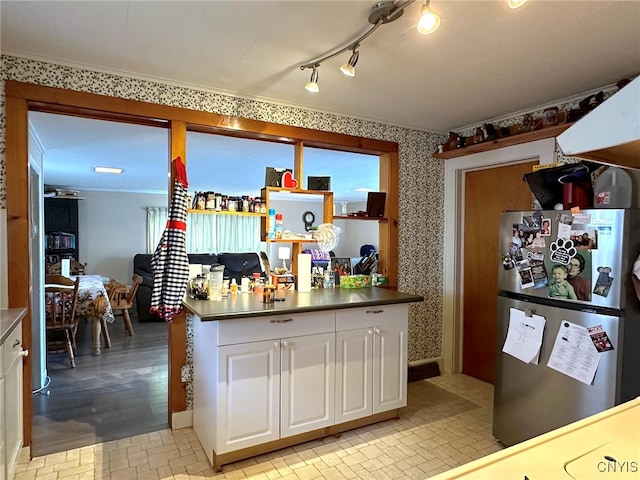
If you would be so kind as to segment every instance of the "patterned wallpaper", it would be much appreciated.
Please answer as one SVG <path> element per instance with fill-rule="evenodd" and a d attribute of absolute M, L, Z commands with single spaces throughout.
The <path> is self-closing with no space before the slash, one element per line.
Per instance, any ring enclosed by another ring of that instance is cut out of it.
<path fill-rule="evenodd" d="M 281 124 L 397 142 L 400 147 L 399 252 L 399 288 L 403 291 L 425 296 L 424 303 L 410 305 L 409 334 L 409 361 L 439 357 L 442 353 L 443 265 L 443 246 L 440 240 L 443 234 L 444 168 L 443 161 L 432 158 L 431 154 L 444 138 L 439 135 L 353 118 L 215 93 L 207 91 L 126 77 L 9 56 L 2 56 L 0 66 L 0 209 L 6 206 L 5 79 L 184 108 L 235 116 Z"/>

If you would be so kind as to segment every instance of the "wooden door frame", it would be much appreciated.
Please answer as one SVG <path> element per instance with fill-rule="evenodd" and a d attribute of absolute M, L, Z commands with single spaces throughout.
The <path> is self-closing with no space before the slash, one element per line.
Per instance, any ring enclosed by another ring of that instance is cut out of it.
<path fill-rule="evenodd" d="M 465 174 L 470 171 L 485 169 L 538 160 L 540 164 L 551 164 L 556 162 L 556 144 L 555 137 L 445 160 L 444 236 L 443 241 L 444 280 L 443 291 L 444 297 L 443 310 L 442 371 L 452 373 L 462 372 L 462 354 L 464 262 L 464 216 Z"/>
<path fill-rule="evenodd" d="M 27 313 L 23 320 L 23 347 L 31 350 L 32 316 L 30 305 L 29 196 L 28 187 L 28 111 L 39 111 L 130 123 L 163 127 L 169 129 L 168 172 L 171 159 L 179 155 L 186 161 L 186 130 L 192 130 L 289 143 L 304 142 L 305 146 L 376 155 L 380 158 L 380 189 L 387 192 L 386 219 L 380 226 L 380 266 L 389 279 L 390 285 L 397 285 L 399 193 L 399 143 L 274 123 L 114 97 L 7 80 L 5 84 L 6 148 L 5 168 L 6 172 L 8 307 L 27 307 Z M 168 352 L 169 425 L 177 429 L 174 419 L 186 411 L 186 386 L 181 380 L 180 371 L 186 360 L 186 317 L 181 313 L 169 326 Z M 23 363 L 23 413 L 24 447 L 32 444 L 32 365 L 28 356 Z M 173 186 L 174 171 L 168 183 Z M 175 420 L 181 426 L 188 426 L 180 420 Z"/>

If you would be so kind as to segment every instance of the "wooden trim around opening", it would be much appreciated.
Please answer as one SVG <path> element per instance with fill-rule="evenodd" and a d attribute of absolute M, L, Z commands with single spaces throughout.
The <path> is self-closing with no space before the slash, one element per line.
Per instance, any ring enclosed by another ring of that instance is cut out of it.
<path fill-rule="evenodd" d="M 6 160 L 8 260 L 8 291 L 10 307 L 29 307 L 30 284 L 28 155 L 28 110 L 43 111 L 114 121 L 169 127 L 169 144 L 170 160 L 179 154 L 186 163 L 186 131 L 196 131 L 290 143 L 303 142 L 305 146 L 376 155 L 380 155 L 380 189 L 387 192 L 387 223 L 380 223 L 380 249 L 381 263 L 391 285 L 397 285 L 398 217 L 398 143 L 241 118 L 95 94 L 74 91 L 7 80 L 5 84 L 6 116 Z M 186 359 L 186 315 L 178 315 L 169 326 L 169 414 L 186 410 L 186 387 L 180 380 L 180 371 Z M 24 446 L 30 446 L 32 441 L 31 358 L 26 358 L 24 370 Z M 24 349 L 31 349 L 31 313 L 29 308 L 23 323 Z"/>

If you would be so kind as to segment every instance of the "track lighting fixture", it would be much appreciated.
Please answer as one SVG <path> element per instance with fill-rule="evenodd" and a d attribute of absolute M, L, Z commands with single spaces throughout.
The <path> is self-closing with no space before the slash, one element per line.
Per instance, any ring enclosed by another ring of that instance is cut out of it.
<path fill-rule="evenodd" d="M 431 0 L 426 0 L 424 4 L 421 9 L 421 17 L 418 23 L 417 28 L 418 32 L 425 35 L 430 34 L 436 31 L 440 24 L 440 17 L 436 13 L 432 12 L 429 6 Z"/>
<path fill-rule="evenodd" d="M 359 57 L 359 53 L 358 49 L 362 41 L 368 37 L 379 27 L 383 24 L 393 22 L 402 16 L 406 7 L 415 2 L 415 0 L 387 0 L 379 1 L 372 6 L 368 19 L 369 23 L 373 25 L 362 35 L 354 41 L 322 57 L 307 63 L 300 66 L 300 70 L 312 69 L 311 81 L 307 83 L 305 87 L 308 91 L 315 92 L 319 91 L 317 83 L 318 76 L 317 70 L 323 62 L 343 53 L 350 50 L 352 51 L 352 55 L 347 63 L 341 67 L 341 71 L 346 75 L 351 77 L 355 76 L 355 66 Z"/>
<path fill-rule="evenodd" d="M 356 72 L 355 71 L 355 67 L 357 63 L 359 56 L 359 52 L 357 49 L 360 45 L 353 46 L 353 52 L 347 63 L 340 68 L 343 74 L 349 77 L 355 77 Z"/>
<path fill-rule="evenodd" d="M 315 65 L 317 66 L 313 66 L 313 68 L 310 80 L 305 86 L 305 89 L 310 92 L 315 93 L 319 92 L 318 79 L 318 74 L 317 67 L 319 67 L 319 65 Z"/>
<path fill-rule="evenodd" d="M 373 25 L 367 31 L 354 41 L 329 53 L 324 56 L 299 66 L 300 70 L 312 69 L 311 79 L 305 86 L 306 90 L 315 93 L 319 92 L 318 81 L 318 69 L 322 63 L 351 49 L 352 53 L 347 63 L 340 67 L 343 74 L 350 77 L 355 77 L 355 66 L 358 61 L 360 44 L 374 32 L 381 25 L 395 21 L 403 15 L 405 9 L 417 0 L 383 0 L 374 4 L 368 17 L 368 22 Z M 420 11 L 421 16 L 417 26 L 418 32 L 425 35 L 431 34 L 437 30 L 441 22 L 439 15 L 430 9 L 430 0 L 425 0 Z M 516 9 L 524 5 L 528 0 L 506 0 L 509 8 Z"/>

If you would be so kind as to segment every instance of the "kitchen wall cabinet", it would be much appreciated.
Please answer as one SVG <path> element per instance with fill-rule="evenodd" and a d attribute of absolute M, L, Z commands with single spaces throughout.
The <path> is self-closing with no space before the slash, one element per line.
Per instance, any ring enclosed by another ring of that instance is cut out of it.
<path fill-rule="evenodd" d="M 406 405 L 407 387 L 407 324 L 408 312 L 406 306 L 395 305 L 340 310 L 336 311 L 336 423 L 346 422 Z"/>

